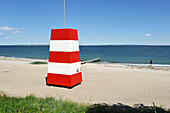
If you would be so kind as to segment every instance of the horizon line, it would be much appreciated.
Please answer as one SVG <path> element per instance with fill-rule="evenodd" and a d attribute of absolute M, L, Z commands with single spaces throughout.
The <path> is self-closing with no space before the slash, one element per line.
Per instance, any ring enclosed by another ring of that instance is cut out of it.
<path fill-rule="evenodd" d="M 81 46 L 136 46 L 134 45 L 139 46 L 170 46 L 170 44 L 78 44 Z M 45 45 L 49 46 L 51 44 L 0 44 L 0 46 L 42 46 L 40 45 L 45 46 Z"/>

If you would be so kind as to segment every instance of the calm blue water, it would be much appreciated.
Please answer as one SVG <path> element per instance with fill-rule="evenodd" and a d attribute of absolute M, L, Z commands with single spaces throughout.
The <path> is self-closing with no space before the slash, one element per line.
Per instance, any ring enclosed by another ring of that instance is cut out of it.
<path fill-rule="evenodd" d="M 98 57 L 104 62 L 124 63 L 146 64 L 148 64 L 151 58 L 155 64 L 170 64 L 170 46 L 128 46 L 122 45 L 124 46 L 80 46 L 81 61 L 82 60 L 87 60 L 92 59 Z M 27 58 L 38 59 L 48 59 L 49 50 L 49 46 L 45 45 L 41 46 L 0 46 L 0 56 L 11 57 Z"/>

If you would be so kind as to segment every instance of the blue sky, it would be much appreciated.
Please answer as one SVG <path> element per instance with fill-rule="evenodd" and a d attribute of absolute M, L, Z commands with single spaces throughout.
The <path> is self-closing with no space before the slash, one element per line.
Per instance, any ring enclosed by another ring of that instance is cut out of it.
<path fill-rule="evenodd" d="M 166 44 L 170 45 L 170 0 L 66 0 L 66 27 L 73 28 L 77 29 L 79 33 L 79 38 L 80 44 L 144 44 Z M 63 28 L 63 0 L 0 0 L 0 44 L 49 44 L 50 36 L 50 30 L 56 28 Z"/>

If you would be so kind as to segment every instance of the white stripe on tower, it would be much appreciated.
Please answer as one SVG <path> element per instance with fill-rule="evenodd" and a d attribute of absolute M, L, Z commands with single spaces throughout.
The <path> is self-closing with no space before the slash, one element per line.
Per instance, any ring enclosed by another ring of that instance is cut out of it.
<path fill-rule="evenodd" d="M 48 67 L 49 67 L 48 72 L 49 73 L 59 74 L 68 75 L 72 75 L 80 72 L 80 66 L 81 66 L 80 62 L 72 63 L 68 64 L 70 63 L 55 63 L 49 62 Z"/>
<path fill-rule="evenodd" d="M 68 52 L 79 51 L 79 45 L 78 40 L 51 40 L 50 43 L 50 51 L 59 51 Z"/>

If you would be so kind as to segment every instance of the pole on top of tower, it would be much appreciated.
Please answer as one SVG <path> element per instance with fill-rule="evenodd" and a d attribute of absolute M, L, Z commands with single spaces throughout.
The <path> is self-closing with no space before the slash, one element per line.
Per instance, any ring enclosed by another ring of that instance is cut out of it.
<path fill-rule="evenodd" d="M 64 1 L 64 28 L 65 26 L 65 0 Z"/>

